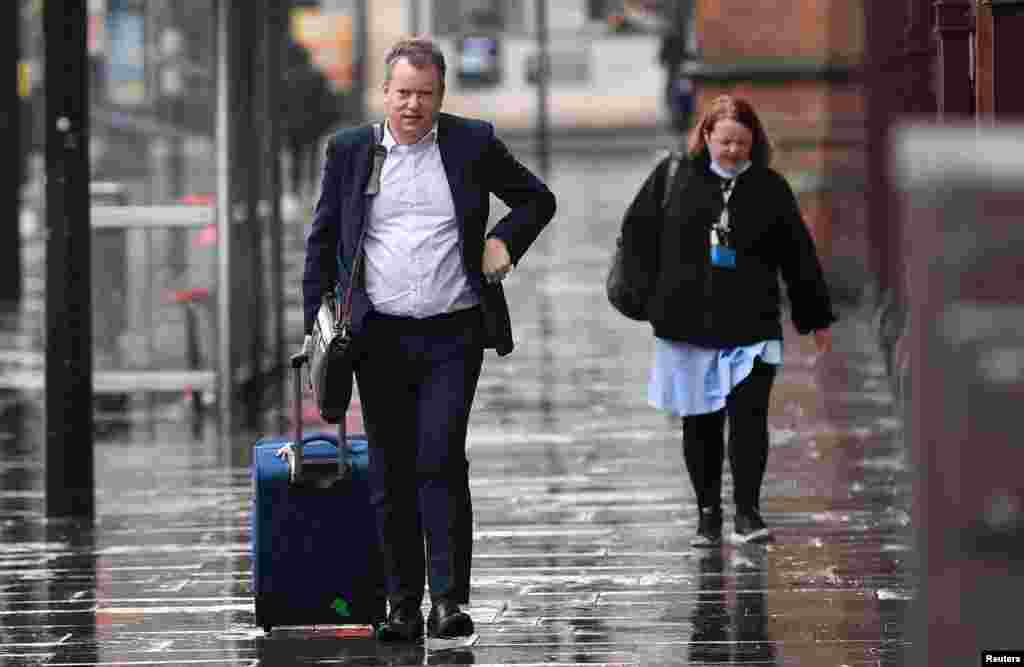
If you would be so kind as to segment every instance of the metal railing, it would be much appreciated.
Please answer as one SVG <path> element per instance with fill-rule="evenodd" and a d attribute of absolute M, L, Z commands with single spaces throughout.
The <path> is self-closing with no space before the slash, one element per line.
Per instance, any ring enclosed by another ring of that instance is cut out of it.
<path fill-rule="evenodd" d="M 94 274 L 102 277 L 94 286 L 94 310 L 101 319 L 107 314 L 117 323 L 106 328 L 115 333 L 115 340 L 95 339 L 97 349 L 112 349 L 115 353 L 101 356 L 107 367 L 97 367 L 94 383 L 97 392 L 146 391 L 184 391 L 194 393 L 217 390 L 217 378 L 215 358 L 217 331 L 211 306 L 216 290 L 216 217 L 214 207 L 189 205 L 123 206 L 93 206 L 90 213 L 94 239 L 103 233 L 108 235 L 106 249 L 101 245 L 94 254 Z M 110 304 L 113 293 L 104 293 L 102 288 L 104 272 L 123 277 L 125 298 L 119 303 Z M 171 268 L 157 258 L 173 244 L 185 245 L 184 265 Z M 177 357 L 181 367 L 168 367 L 166 350 L 159 349 L 171 340 L 182 353 Z M 210 322 L 203 333 L 199 328 L 202 318 Z M 197 243 L 184 244 L 190 234 Z M 100 255 L 105 250 L 110 251 L 107 258 Z"/>

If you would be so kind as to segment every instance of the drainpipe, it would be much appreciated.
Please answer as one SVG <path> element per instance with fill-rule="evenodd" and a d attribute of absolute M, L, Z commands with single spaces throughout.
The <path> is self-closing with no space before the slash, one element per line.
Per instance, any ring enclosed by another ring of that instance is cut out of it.
<path fill-rule="evenodd" d="M 966 116 L 973 113 L 973 95 L 971 87 L 971 6 L 966 0 L 936 0 L 934 7 L 934 29 L 938 42 L 937 77 L 939 114 L 942 119 L 951 116 Z"/>

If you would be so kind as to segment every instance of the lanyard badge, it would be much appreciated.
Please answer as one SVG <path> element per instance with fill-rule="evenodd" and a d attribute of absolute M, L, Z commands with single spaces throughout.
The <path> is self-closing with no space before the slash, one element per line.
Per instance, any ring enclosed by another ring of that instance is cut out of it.
<path fill-rule="evenodd" d="M 731 269 L 736 268 L 736 251 L 731 245 L 731 237 L 730 217 L 728 205 L 735 183 L 735 178 L 724 182 L 722 186 L 723 202 L 723 207 L 717 222 L 712 225 L 710 236 L 711 260 L 713 266 Z"/>

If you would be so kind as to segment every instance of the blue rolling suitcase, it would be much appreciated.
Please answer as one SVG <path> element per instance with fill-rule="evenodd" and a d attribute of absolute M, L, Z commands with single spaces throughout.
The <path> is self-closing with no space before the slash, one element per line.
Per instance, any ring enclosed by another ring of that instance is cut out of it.
<path fill-rule="evenodd" d="M 361 436 L 346 437 L 339 461 L 338 435 L 323 433 L 302 435 L 301 410 L 301 368 L 306 359 L 302 354 L 291 359 L 294 372 L 294 439 L 263 439 L 255 444 L 253 461 L 252 572 L 256 624 L 269 632 L 273 626 L 376 624 L 385 619 L 386 597 L 367 474 L 368 456 L 366 439 Z"/>

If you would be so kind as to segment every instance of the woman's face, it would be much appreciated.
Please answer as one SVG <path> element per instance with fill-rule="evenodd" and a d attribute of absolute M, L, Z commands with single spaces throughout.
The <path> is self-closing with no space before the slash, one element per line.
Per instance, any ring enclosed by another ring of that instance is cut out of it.
<path fill-rule="evenodd" d="M 705 134 L 705 140 L 709 150 L 711 158 L 722 167 L 730 170 L 737 169 L 750 160 L 753 141 L 753 133 L 745 126 L 734 120 L 728 118 L 719 120 L 715 123 L 711 132 Z"/>

